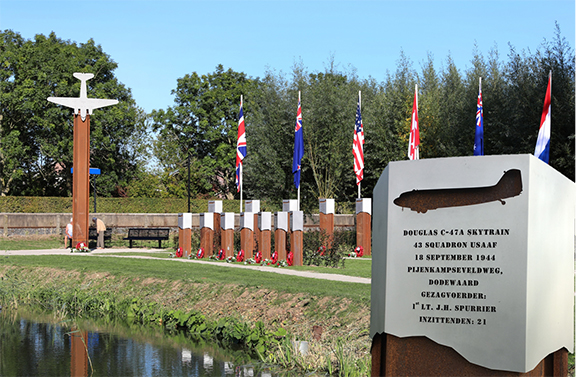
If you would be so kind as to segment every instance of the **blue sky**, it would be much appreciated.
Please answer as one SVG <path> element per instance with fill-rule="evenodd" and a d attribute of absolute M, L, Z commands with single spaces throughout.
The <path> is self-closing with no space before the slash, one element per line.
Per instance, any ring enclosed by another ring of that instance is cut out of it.
<path fill-rule="evenodd" d="M 394 72 L 402 49 L 418 71 L 430 52 L 434 56 L 436 68 L 441 69 L 449 54 L 462 72 L 470 68 L 475 44 L 485 57 L 494 46 L 498 49 L 502 60 L 506 61 L 510 43 L 519 51 L 525 49 L 536 50 L 544 39 L 553 40 L 556 20 L 571 47 L 575 49 L 575 2 L 571 0 L 524 0 L 490 1 L 477 0 L 415 1 L 376 0 L 370 1 L 263 1 L 137 0 L 63 1 L 0 0 L 0 29 L 12 29 L 28 39 L 54 31 L 59 38 L 83 43 L 92 37 L 117 64 L 116 77 L 131 90 L 137 104 L 148 112 L 172 106 L 174 99 L 170 92 L 176 87 L 176 80 L 188 73 L 206 74 L 214 71 L 218 64 L 253 77 L 263 77 L 267 69 L 289 73 L 295 62 L 302 61 L 309 72 L 323 71 L 332 55 L 342 69 L 355 68 L 360 79 L 371 77 L 383 82 L 387 71 Z"/>

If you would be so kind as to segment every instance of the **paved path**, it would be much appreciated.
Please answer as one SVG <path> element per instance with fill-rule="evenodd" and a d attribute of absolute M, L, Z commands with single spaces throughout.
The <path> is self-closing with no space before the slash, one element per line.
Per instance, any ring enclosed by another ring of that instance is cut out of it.
<path fill-rule="evenodd" d="M 290 269 L 256 265 L 244 265 L 233 263 L 214 262 L 206 260 L 200 260 L 183 258 L 173 259 L 159 258 L 151 256 L 119 255 L 108 255 L 111 254 L 120 254 L 125 252 L 156 253 L 160 250 L 148 249 L 114 249 L 94 250 L 90 253 L 72 253 L 67 249 L 45 249 L 43 250 L 26 250 L 0 251 L 0 256 L 7 255 L 70 255 L 83 257 L 92 256 L 104 256 L 124 258 L 156 259 L 165 260 L 171 260 L 176 262 L 189 263 L 207 264 L 231 268 L 242 268 L 288 275 L 320 279 L 353 283 L 370 284 L 372 279 L 339 274 L 319 273 L 308 271 L 298 271 Z"/>

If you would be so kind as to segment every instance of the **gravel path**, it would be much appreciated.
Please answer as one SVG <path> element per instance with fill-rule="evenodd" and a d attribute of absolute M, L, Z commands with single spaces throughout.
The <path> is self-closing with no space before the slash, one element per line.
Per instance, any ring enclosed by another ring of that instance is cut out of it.
<path fill-rule="evenodd" d="M 189 263 L 208 264 L 231 268 L 245 268 L 265 272 L 269 272 L 288 275 L 336 281 L 365 284 L 370 284 L 372 279 L 338 274 L 318 273 L 307 271 L 298 271 L 290 269 L 256 265 L 244 265 L 201 260 L 181 258 L 172 260 L 176 262 Z M 45 249 L 43 250 L 22 250 L 0 251 L 0 256 L 19 255 L 72 255 L 81 257 L 98 256 L 104 256 L 124 258 L 157 259 L 167 260 L 164 258 L 157 258 L 152 256 L 116 255 L 107 255 L 112 253 L 116 254 L 126 252 L 134 252 L 134 249 L 114 249 L 94 250 L 89 253 L 72 253 L 67 249 Z M 146 250 L 139 249 L 138 252 L 144 252 L 149 251 L 153 254 L 159 250 Z"/>

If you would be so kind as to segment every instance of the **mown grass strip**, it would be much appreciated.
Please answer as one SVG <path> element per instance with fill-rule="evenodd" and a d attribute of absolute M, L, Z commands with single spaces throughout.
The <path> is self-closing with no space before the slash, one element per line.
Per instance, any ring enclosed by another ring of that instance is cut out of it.
<path fill-rule="evenodd" d="M 102 256 L 97 258 L 87 255 L 46 255 L 44 256 L 8 256 L 0 257 L 0 265 L 9 265 L 27 267 L 48 267 L 85 272 L 107 272 L 117 276 L 140 277 L 153 277 L 171 281 L 180 280 L 201 283 L 237 284 L 243 286 L 265 288 L 290 293 L 306 293 L 316 296 L 344 297 L 365 303 L 370 303 L 370 285 L 282 275 L 270 272 L 264 272 L 238 268 L 191 263 L 185 263 L 174 260 L 123 258 L 109 257 Z"/>

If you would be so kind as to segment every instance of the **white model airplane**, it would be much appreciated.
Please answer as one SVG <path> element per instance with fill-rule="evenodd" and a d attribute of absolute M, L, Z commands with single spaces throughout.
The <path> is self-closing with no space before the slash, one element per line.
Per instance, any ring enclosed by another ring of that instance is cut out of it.
<path fill-rule="evenodd" d="M 81 86 L 80 95 L 78 98 L 70 97 L 51 97 L 47 98 L 48 101 L 74 109 L 74 113 L 77 114 L 80 112 L 83 122 L 88 114 L 92 115 L 94 109 L 95 109 L 118 104 L 118 100 L 106 99 L 95 99 L 87 97 L 87 90 L 86 81 L 94 77 L 94 74 L 90 73 L 75 73 L 72 75 L 81 81 Z"/>

